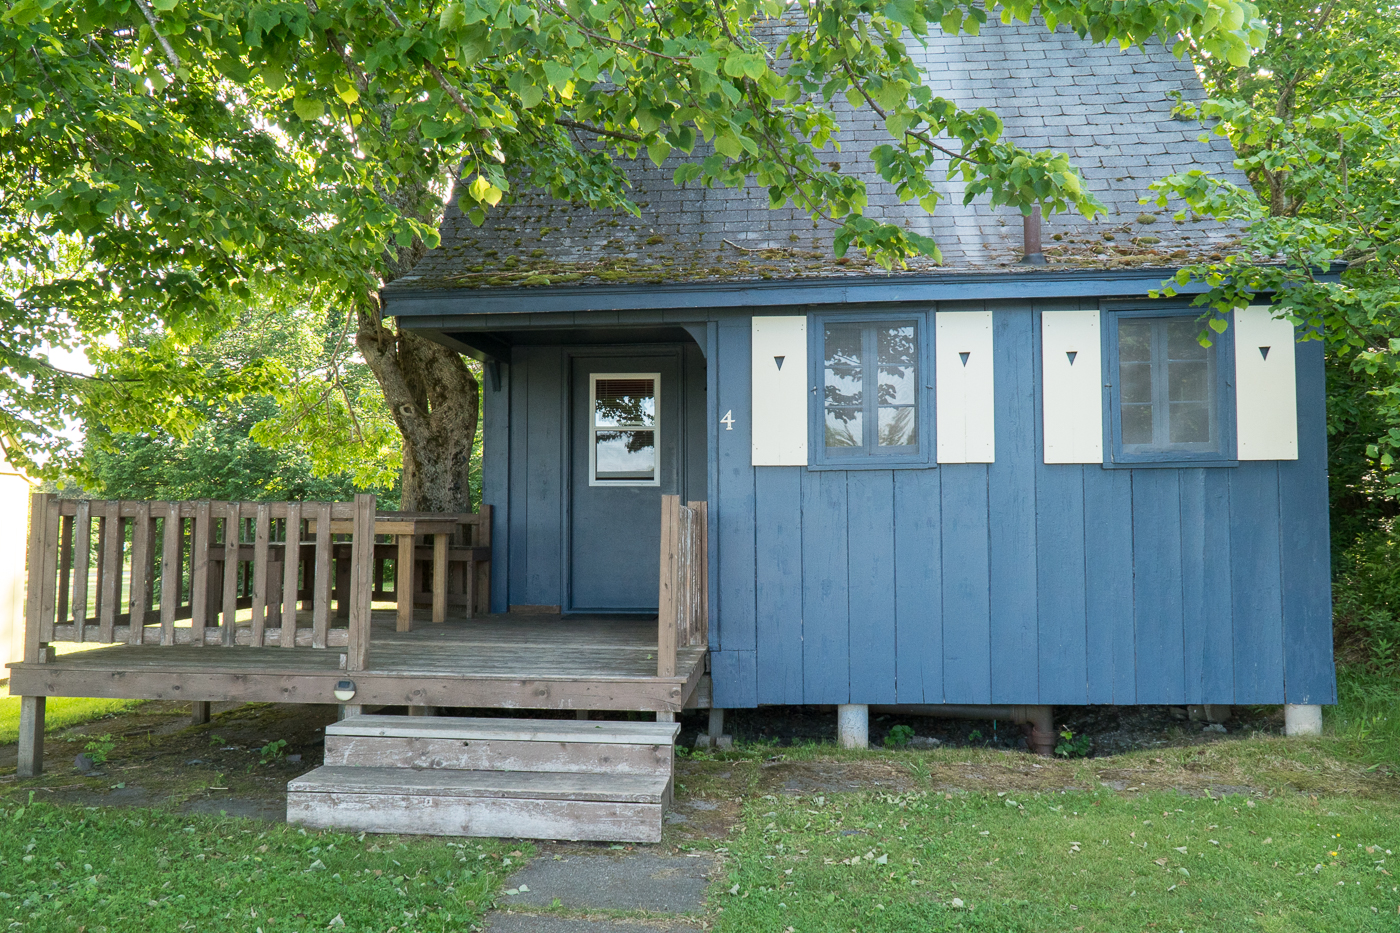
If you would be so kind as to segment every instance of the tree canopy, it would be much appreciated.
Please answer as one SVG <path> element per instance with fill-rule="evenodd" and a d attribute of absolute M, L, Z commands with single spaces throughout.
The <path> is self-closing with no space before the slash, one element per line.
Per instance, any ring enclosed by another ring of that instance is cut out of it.
<path fill-rule="evenodd" d="M 1394 468 L 1400 445 L 1400 9 L 1390 0 L 1337 0 L 1321 3 L 1275 0 L 1262 6 L 1269 39 L 1246 66 L 1240 67 L 1200 49 L 1192 50 L 1211 97 L 1202 105 L 1181 108 L 1232 141 L 1252 185 L 1247 188 L 1195 172 L 1168 177 L 1157 186 L 1162 196 L 1181 195 L 1190 210 L 1249 224 L 1241 250 L 1221 261 L 1181 270 L 1178 285 L 1195 279 L 1211 287 L 1198 301 L 1212 314 L 1212 326 L 1222 331 L 1229 309 L 1249 304 L 1259 293 L 1276 293 L 1278 307 L 1327 341 L 1329 368 L 1329 420 L 1334 501 L 1348 504 L 1338 524 L 1344 537 L 1356 531 L 1348 516 L 1378 507 L 1367 498 L 1394 496 L 1400 475 Z M 1323 274 L 1340 271 L 1340 280 Z"/>
<path fill-rule="evenodd" d="M 436 240 L 435 226 L 449 183 L 475 221 L 529 185 L 570 201 L 635 210 L 615 158 L 685 153 L 676 181 L 764 187 L 773 205 L 794 204 L 825 223 L 838 251 L 859 248 L 889 266 L 917 253 L 937 255 L 937 244 L 871 214 L 861 182 L 829 167 L 822 152 L 836 126 L 827 102 L 838 96 L 881 117 L 890 136 L 868 154 L 902 198 L 937 210 L 936 173 L 952 173 L 993 204 L 1095 213 L 1100 207 L 1062 153 L 1024 151 L 1003 137 L 996 113 L 959 106 L 927 89 L 905 46 L 935 30 L 976 33 L 988 17 L 984 5 L 966 0 L 713 0 L 511 2 L 507 0 L 238 2 L 230 0 L 15 0 L 0 16 L 0 244 L 7 260 L 0 296 L 0 434 L 19 463 L 44 452 L 53 471 L 65 464 L 64 420 L 83 416 L 118 432 L 157 425 L 181 435 L 199 421 L 201 398 L 220 404 L 286 384 L 288 374 L 271 358 L 232 368 L 202 363 L 190 350 L 236 322 L 240 306 L 293 285 L 309 302 L 351 323 L 408 447 L 439 429 L 423 409 L 444 410 L 475 430 L 476 408 L 432 392 L 445 378 L 459 395 L 475 392 L 473 377 L 382 325 L 374 293 Z M 1242 67 L 1264 35 L 1253 5 L 1232 0 L 1011 0 L 997 15 L 1066 26 L 1095 41 L 1131 45 L 1156 40 Z M 89 377 L 59 372 L 45 363 L 46 346 L 80 347 L 96 368 Z M 323 425 L 353 425 L 350 395 L 328 390 L 315 395 L 334 413 Z M 332 361 L 321 375 L 334 387 L 344 374 Z"/>

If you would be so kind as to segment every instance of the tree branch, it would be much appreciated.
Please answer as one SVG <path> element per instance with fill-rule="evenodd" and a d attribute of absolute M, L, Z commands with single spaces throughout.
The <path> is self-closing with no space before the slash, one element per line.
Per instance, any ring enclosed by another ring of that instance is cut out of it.
<path fill-rule="evenodd" d="M 357 87 L 361 94 L 367 94 L 369 84 L 367 76 L 350 55 L 337 33 L 328 26 L 324 31 L 327 42 L 343 61 L 355 82 Z M 305 0 L 306 5 L 313 16 L 320 12 L 315 0 Z"/>
<path fill-rule="evenodd" d="M 553 121 L 558 125 L 567 127 L 600 136 L 615 138 L 631 142 L 643 143 L 642 137 L 627 133 L 605 129 L 565 118 L 557 118 Z"/>
<path fill-rule="evenodd" d="M 425 60 L 422 63 L 423 68 L 433 76 L 441 88 L 452 98 L 460 112 L 469 117 L 474 119 L 474 112 L 464 99 L 459 90 L 448 81 L 437 67 L 429 61 Z M 390 19 L 399 30 L 405 31 L 405 26 L 386 1 L 380 4 Z"/>
<path fill-rule="evenodd" d="M 166 58 L 172 69 L 178 70 L 182 66 L 181 61 L 170 43 L 159 31 L 157 19 L 147 0 L 135 0 L 144 15 L 154 35 L 164 51 Z"/>

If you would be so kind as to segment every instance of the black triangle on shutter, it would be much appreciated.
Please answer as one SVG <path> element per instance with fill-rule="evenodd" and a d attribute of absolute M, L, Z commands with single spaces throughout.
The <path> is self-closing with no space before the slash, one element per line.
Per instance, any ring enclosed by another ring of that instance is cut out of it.
<path fill-rule="evenodd" d="M 962 364 L 962 365 L 966 366 L 971 352 L 964 351 L 960 351 L 959 354 Z"/>
<path fill-rule="evenodd" d="M 1260 346 L 1259 349 L 1261 353 L 1261 357 L 1265 360 L 1267 360 L 1267 357 L 1271 348 L 1268 346 Z"/>
<path fill-rule="evenodd" d="M 1077 355 L 1077 351 L 1067 351 L 1066 355 L 1071 366 L 1074 364 Z"/>
<path fill-rule="evenodd" d="M 778 369 L 781 370 L 783 363 L 785 359 L 785 356 L 773 356 Z"/>

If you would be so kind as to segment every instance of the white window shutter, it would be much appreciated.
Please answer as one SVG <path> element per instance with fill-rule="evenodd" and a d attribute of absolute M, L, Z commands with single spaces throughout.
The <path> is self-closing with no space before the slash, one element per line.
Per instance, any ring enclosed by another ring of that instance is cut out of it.
<path fill-rule="evenodd" d="M 1269 306 L 1253 306 L 1234 311 L 1236 427 L 1237 459 L 1242 460 L 1297 460 L 1298 452 L 1294 326 L 1288 319 L 1275 319 Z"/>
<path fill-rule="evenodd" d="M 941 311 L 936 313 L 935 344 L 937 438 L 937 458 L 940 463 L 989 463 L 994 461 L 994 393 L 992 315 L 990 311 Z"/>
<path fill-rule="evenodd" d="M 1100 312 L 1096 310 L 1045 311 L 1041 314 L 1043 429 L 1044 463 L 1103 463 L 1102 367 L 1100 333 Z"/>
<path fill-rule="evenodd" d="M 806 466 L 808 459 L 808 405 L 807 322 L 805 315 L 757 316 L 752 318 L 752 465 L 757 466 Z"/>

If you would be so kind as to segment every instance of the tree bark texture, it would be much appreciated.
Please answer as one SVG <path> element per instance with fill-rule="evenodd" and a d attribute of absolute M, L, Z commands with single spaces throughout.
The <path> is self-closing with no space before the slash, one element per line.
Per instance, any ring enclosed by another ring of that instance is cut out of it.
<path fill-rule="evenodd" d="M 470 459 L 479 420 L 479 384 L 460 354 L 409 331 L 386 328 L 380 316 L 377 298 L 371 298 L 361 309 L 356 343 L 377 379 L 403 439 L 402 495 L 401 508 L 406 511 L 470 512 Z"/>

